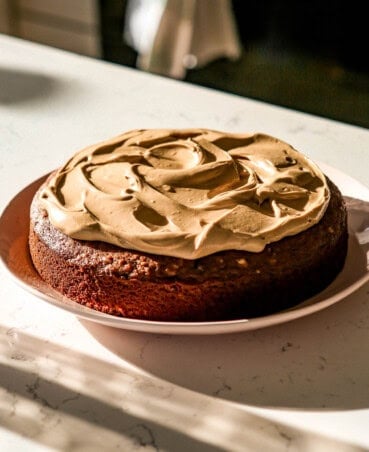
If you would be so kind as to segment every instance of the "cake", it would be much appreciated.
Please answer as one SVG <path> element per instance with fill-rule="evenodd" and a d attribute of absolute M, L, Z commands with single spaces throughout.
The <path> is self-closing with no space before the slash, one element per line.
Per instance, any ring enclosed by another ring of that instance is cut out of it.
<path fill-rule="evenodd" d="M 287 143 L 267 134 L 237 134 L 205 129 L 148 129 L 129 131 L 111 139 L 88 147 L 78 152 L 49 176 L 36 193 L 31 204 L 29 246 L 32 261 L 41 278 L 54 289 L 77 303 L 114 316 L 157 321 L 211 321 L 264 316 L 292 307 L 321 291 L 333 281 L 344 265 L 348 240 L 346 207 L 340 191 L 313 161 Z"/>

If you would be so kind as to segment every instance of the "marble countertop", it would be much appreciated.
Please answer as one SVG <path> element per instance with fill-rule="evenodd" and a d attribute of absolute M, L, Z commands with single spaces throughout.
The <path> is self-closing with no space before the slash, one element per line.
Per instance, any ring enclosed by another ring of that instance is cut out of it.
<path fill-rule="evenodd" d="M 319 312 L 283 324 L 235 334 L 205 335 L 152 334 L 116 329 L 81 319 L 38 298 L 14 283 L 5 270 L 0 271 L 0 451 L 7 451 L 152 451 L 352 451 L 369 449 L 369 284 L 343 300 Z M 369 131 L 364 129 L 203 88 L 7 37 L 0 35 L 0 211 L 25 186 L 58 166 L 80 148 L 130 129 L 152 127 L 205 127 L 237 132 L 264 131 L 289 142 L 312 158 L 338 169 L 365 186 L 369 186 Z"/>

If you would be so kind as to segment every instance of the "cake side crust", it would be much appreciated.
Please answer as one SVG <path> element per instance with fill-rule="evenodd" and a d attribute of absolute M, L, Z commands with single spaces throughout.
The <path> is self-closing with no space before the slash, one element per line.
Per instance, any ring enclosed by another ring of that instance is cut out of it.
<path fill-rule="evenodd" d="M 97 310 L 114 315 L 151 320 L 178 321 L 201 321 L 260 316 L 273 313 L 292 306 L 322 290 L 335 278 L 343 266 L 347 251 L 347 224 L 346 211 L 340 192 L 330 180 L 331 199 L 325 215 L 319 223 L 306 231 L 271 244 L 261 253 L 238 251 L 221 252 L 195 260 L 189 260 L 149 254 L 121 249 L 113 245 L 97 242 L 85 242 L 67 237 L 51 225 L 44 211 L 39 208 L 36 196 L 32 205 L 29 243 L 32 260 L 41 277 L 55 289 L 74 301 Z"/>

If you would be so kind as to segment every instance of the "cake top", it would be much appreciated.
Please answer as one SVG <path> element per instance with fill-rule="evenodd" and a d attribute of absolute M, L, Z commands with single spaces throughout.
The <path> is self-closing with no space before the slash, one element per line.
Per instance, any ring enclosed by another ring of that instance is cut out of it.
<path fill-rule="evenodd" d="M 193 259 L 229 249 L 261 252 L 267 244 L 301 232 L 320 221 L 328 204 L 330 195 L 325 177 L 316 164 L 285 142 L 264 134 L 236 134 L 204 129 L 149 129 L 130 131 L 107 141 L 89 147 L 80 151 L 50 177 L 40 193 L 40 199 L 53 225 L 67 235 L 75 239 L 104 241 L 129 249 L 151 253 Z"/>

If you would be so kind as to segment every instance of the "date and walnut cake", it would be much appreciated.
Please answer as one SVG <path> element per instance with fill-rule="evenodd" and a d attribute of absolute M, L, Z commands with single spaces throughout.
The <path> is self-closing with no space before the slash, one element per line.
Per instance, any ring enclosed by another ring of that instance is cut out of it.
<path fill-rule="evenodd" d="M 55 289 L 74 301 L 91 308 L 112 315 L 149 320 L 170 321 L 211 321 L 267 315 L 288 308 L 317 293 L 330 284 L 343 267 L 347 251 L 347 214 L 343 199 L 337 187 L 326 177 L 315 163 L 283 141 L 264 134 L 236 134 L 204 129 L 149 129 L 130 131 L 82 150 L 51 175 L 35 194 L 31 207 L 29 246 L 34 265 L 42 278 Z"/>

